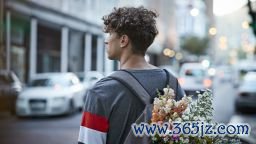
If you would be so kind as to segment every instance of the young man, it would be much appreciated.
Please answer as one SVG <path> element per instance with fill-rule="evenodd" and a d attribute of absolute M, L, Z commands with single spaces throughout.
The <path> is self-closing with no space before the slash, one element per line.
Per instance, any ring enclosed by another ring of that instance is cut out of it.
<path fill-rule="evenodd" d="M 146 62 L 144 58 L 147 48 L 153 43 L 154 39 L 158 32 L 155 19 L 157 16 L 155 12 L 146 9 L 142 7 L 137 8 L 129 7 L 124 7 L 122 8 L 114 9 L 112 13 L 103 17 L 104 25 L 105 23 L 105 32 L 109 34 L 109 35 L 105 42 L 107 50 L 108 58 L 112 60 L 118 60 L 120 63 L 120 69 L 129 71 L 143 86 L 153 99 L 156 95 L 156 89 L 164 89 L 167 77 L 167 76 L 164 70 L 158 68 Z M 87 92 L 85 100 L 84 112 L 80 128 L 78 143 L 81 144 L 123 144 L 131 128 L 131 124 L 135 122 L 135 121 L 145 108 L 141 101 L 136 98 L 129 89 L 117 81 L 107 76 L 98 82 Z M 182 97 L 184 94 L 179 85 L 177 79 L 173 83 L 177 84 L 176 95 Z"/>

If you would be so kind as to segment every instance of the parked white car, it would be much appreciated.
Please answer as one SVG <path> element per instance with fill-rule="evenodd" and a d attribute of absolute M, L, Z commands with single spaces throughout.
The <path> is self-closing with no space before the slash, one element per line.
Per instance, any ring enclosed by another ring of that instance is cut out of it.
<path fill-rule="evenodd" d="M 76 75 L 72 73 L 45 73 L 43 74 L 39 74 L 30 81 L 27 88 L 19 94 L 16 104 L 16 112 L 18 116 L 23 116 L 44 115 L 57 115 L 62 114 L 71 113 L 78 109 L 82 109 L 83 103 L 83 86 Z"/>
<path fill-rule="evenodd" d="M 82 73 L 77 73 L 78 76 L 80 80 L 84 87 L 84 89 L 85 91 L 92 86 L 98 81 L 104 77 L 105 76 L 101 73 L 97 71 L 88 71 L 90 72 Z"/>
<path fill-rule="evenodd" d="M 234 70 L 233 83 L 234 87 L 238 88 L 240 84 L 241 84 L 243 80 L 245 75 L 249 72 L 256 72 L 256 61 L 243 61 L 239 63 L 235 66 L 234 67 L 235 72 Z"/>
<path fill-rule="evenodd" d="M 179 79 L 178 79 L 181 86 L 184 90 L 187 95 L 194 95 L 196 91 L 199 91 L 205 89 L 211 89 L 212 87 L 212 81 L 208 75 L 208 72 L 206 68 L 205 69 L 201 63 L 186 63 L 181 66 L 181 67 L 179 75 Z"/>
<path fill-rule="evenodd" d="M 250 112 L 251 111 L 255 112 L 256 110 L 256 72 L 250 72 L 246 73 L 238 89 L 238 96 L 236 97 L 235 104 L 235 108 L 237 112 L 246 111 Z"/>

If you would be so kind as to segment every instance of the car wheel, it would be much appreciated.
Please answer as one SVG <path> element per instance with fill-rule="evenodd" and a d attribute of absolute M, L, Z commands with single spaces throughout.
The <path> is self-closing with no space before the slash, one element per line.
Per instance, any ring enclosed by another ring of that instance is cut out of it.
<path fill-rule="evenodd" d="M 69 103 L 69 108 L 68 112 L 69 114 L 73 114 L 75 112 L 75 108 L 74 101 L 71 99 Z"/>
<path fill-rule="evenodd" d="M 242 112 L 242 108 L 240 106 L 236 105 L 235 106 L 235 111 L 238 115 L 239 114 Z"/>
<path fill-rule="evenodd" d="M 79 112 L 83 112 L 83 106 L 81 107 L 79 107 L 78 110 Z"/>

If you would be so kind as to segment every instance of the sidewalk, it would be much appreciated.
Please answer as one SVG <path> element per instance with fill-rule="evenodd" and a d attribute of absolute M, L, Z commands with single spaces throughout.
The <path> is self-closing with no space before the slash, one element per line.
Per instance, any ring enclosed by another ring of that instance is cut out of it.
<path fill-rule="evenodd" d="M 15 116 L 10 113 L 11 112 L 6 111 L 0 111 L 0 120 L 5 119 L 7 119 L 12 117 Z"/>

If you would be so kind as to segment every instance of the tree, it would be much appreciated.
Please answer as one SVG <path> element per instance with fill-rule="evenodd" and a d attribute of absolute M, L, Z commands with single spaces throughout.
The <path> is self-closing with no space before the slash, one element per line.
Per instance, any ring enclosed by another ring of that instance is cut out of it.
<path fill-rule="evenodd" d="M 251 2 L 252 1 L 248 0 L 247 7 L 248 5 L 248 12 L 252 20 L 249 24 L 250 24 L 250 26 L 252 29 L 255 36 L 256 36 L 256 12 L 254 11 L 253 11 Z"/>
<path fill-rule="evenodd" d="M 181 48 L 186 51 L 190 53 L 198 56 L 201 55 L 205 54 L 207 49 L 209 40 L 206 38 L 201 38 L 194 36 L 186 36 L 188 37 L 184 37 L 181 42 Z"/>
<path fill-rule="evenodd" d="M 256 13 L 254 10 L 253 12 L 252 5 L 252 4 L 250 0 L 248 0 L 247 4 L 248 8 L 248 12 L 252 20 L 249 24 L 252 30 L 253 30 L 254 36 L 256 36 Z M 256 45 L 254 48 L 254 55 L 256 55 Z"/>

